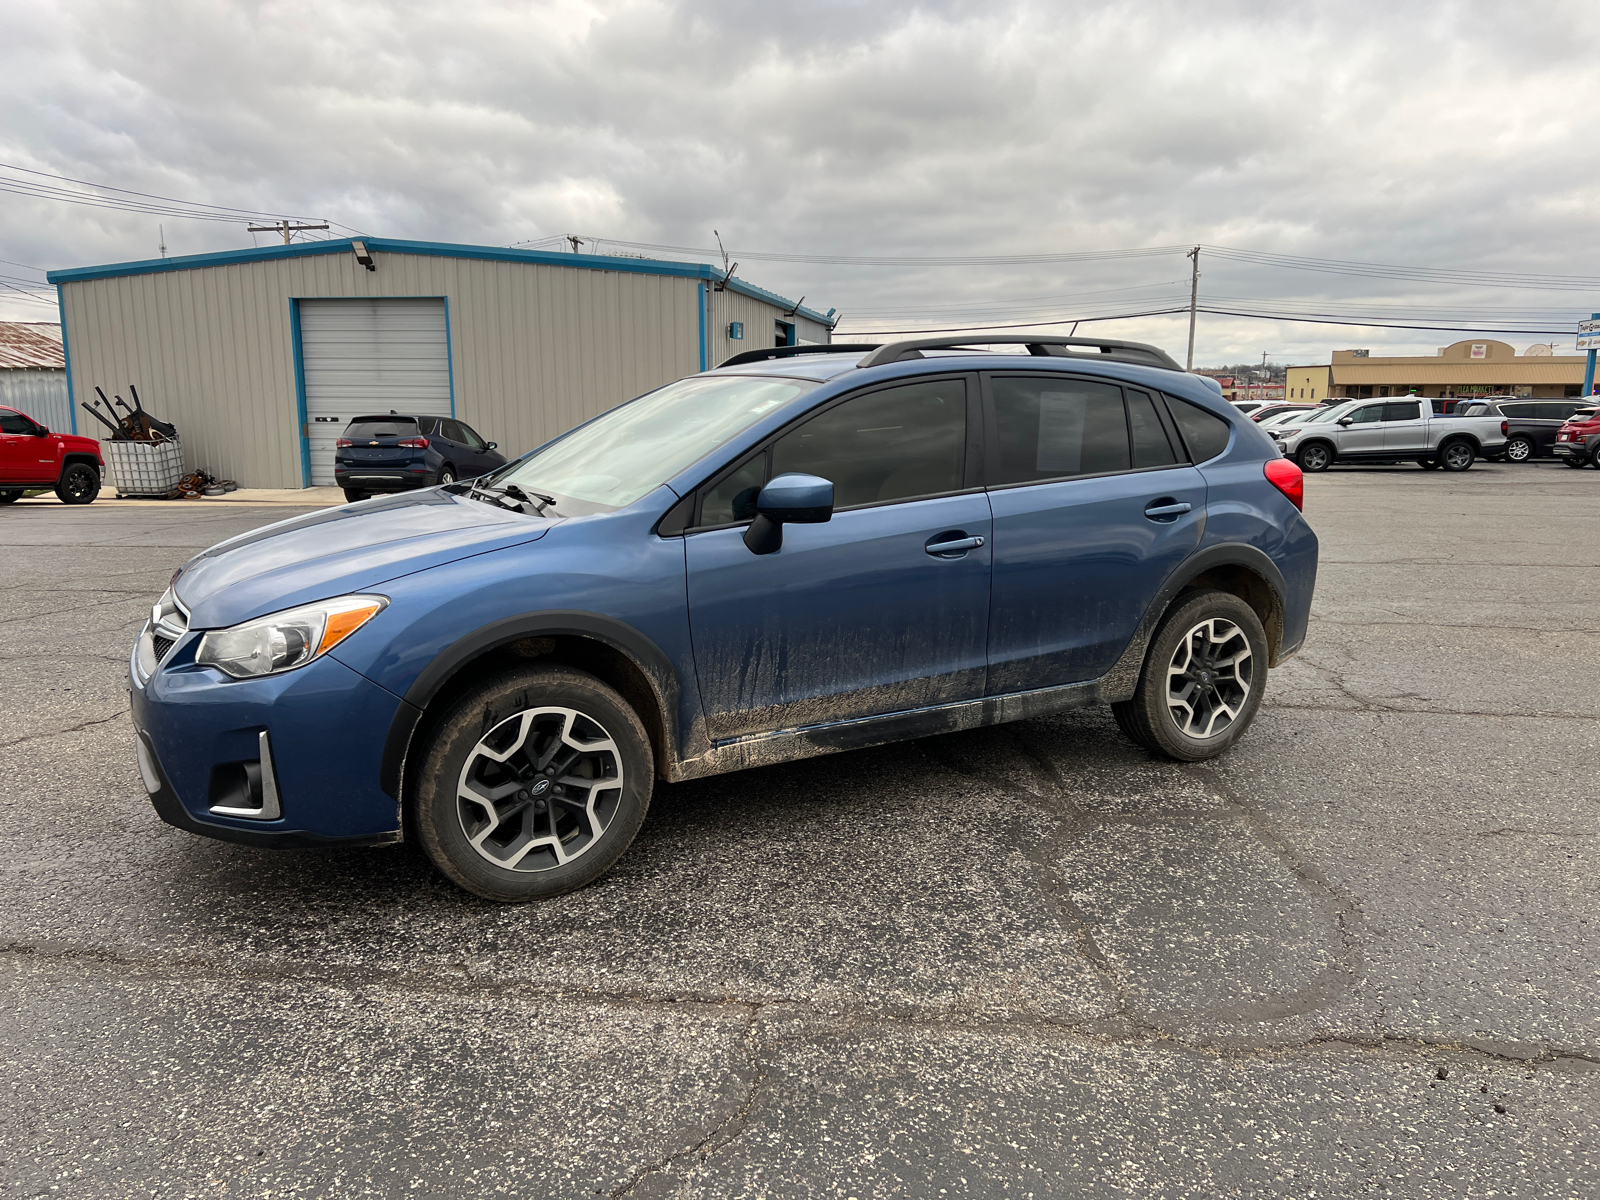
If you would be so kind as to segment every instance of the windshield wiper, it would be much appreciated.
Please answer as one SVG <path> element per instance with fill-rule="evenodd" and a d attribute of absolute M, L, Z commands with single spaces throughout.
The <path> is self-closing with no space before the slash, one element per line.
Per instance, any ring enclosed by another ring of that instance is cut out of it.
<path fill-rule="evenodd" d="M 554 497 L 535 492 L 530 494 L 514 483 L 499 487 L 493 487 L 474 480 L 467 494 L 473 497 L 481 496 L 501 507 L 520 512 L 525 511 L 524 504 L 535 508 L 537 515 L 544 516 L 544 508 L 557 504 Z"/>

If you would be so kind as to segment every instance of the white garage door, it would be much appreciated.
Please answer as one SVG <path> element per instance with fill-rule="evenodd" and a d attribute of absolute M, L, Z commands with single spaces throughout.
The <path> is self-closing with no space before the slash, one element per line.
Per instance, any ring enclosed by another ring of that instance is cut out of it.
<path fill-rule="evenodd" d="M 333 458 L 336 440 L 353 417 L 390 412 L 452 416 L 445 308 L 443 299 L 382 299 L 378 300 L 302 300 L 299 304 L 302 358 L 306 399 L 312 483 L 321 487 L 334 485 Z"/>

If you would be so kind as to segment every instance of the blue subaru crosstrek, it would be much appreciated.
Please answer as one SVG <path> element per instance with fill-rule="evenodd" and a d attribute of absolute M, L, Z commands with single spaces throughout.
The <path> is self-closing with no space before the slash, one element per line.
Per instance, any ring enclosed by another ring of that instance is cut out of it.
<path fill-rule="evenodd" d="M 220 544 L 187 562 L 157 603 L 131 657 L 139 767 L 158 814 L 181 829 L 258 846 L 418 841 L 442 873 L 477 895 L 508 902 L 553 895 L 593 881 L 618 859 L 642 825 L 654 785 L 1109 702 L 1122 731 L 1150 752 L 1186 762 L 1217 756 L 1241 736 L 1260 707 L 1269 669 L 1297 650 L 1306 634 L 1318 541 L 1300 513 L 1301 472 L 1211 386 L 1150 346 L 1088 339 L 1011 339 L 1030 354 L 967 349 L 952 340 L 753 351 L 617 407 L 483 478 L 354 504 L 281 522 Z"/>

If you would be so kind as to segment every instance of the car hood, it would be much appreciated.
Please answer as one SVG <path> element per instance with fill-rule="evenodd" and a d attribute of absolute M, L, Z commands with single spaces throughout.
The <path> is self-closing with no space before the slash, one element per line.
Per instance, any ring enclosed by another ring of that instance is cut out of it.
<path fill-rule="evenodd" d="M 433 488 L 337 508 L 285 520 L 220 543 L 185 563 L 174 585 L 179 600 L 189 611 L 191 628 L 218 628 L 307 602 L 379 587 L 385 581 L 475 555 L 541 538 L 560 518 L 537 518 Z"/>

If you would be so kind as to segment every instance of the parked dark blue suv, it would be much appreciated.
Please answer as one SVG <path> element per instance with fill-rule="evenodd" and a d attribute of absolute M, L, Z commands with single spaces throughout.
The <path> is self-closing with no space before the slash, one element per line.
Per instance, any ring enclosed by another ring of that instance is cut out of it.
<path fill-rule="evenodd" d="M 1176 760 L 1205 760 L 1237 741 L 1259 709 L 1269 668 L 1298 649 L 1306 632 L 1318 543 L 1300 513 L 1301 474 L 1250 421 L 1158 350 L 1133 343 L 1009 338 L 1031 354 L 968 351 L 950 340 L 754 351 L 615 408 L 483 479 L 375 500 L 281 522 L 214 547 L 183 566 L 138 639 L 130 667 L 140 769 L 159 815 L 180 828 L 246 844 L 296 846 L 418 838 L 440 871 L 478 895 L 508 902 L 552 895 L 593 881 L 621 855 L 641 825 L 655 784 L 1105 703 L 1141 747 Z"/>
<path fill-rule="evenodd" d="M 497 442 L 486 442 L 468 424 L 451 418 L 393 413 L 353 418 L 335 445 L 335 481 L 351 502 L 365 499 L 369 494 L 400 491 L 471 479 L 505 465 L 506 459 L 497 452 Z"/>

